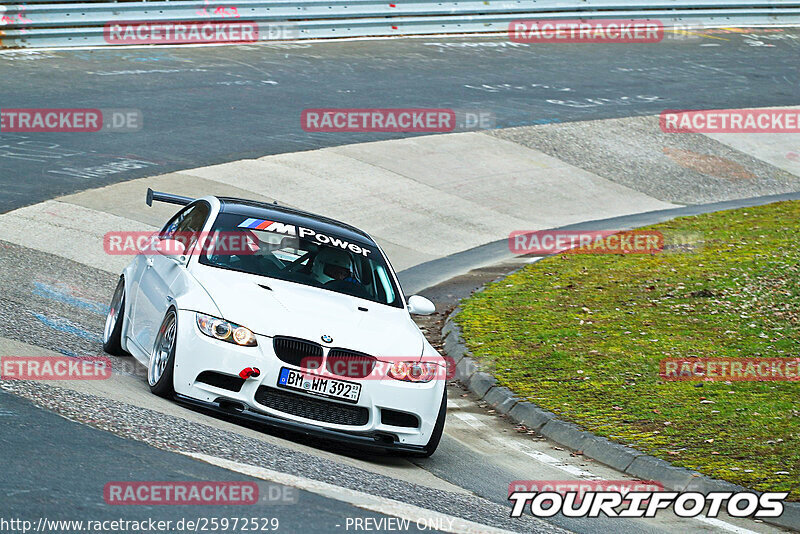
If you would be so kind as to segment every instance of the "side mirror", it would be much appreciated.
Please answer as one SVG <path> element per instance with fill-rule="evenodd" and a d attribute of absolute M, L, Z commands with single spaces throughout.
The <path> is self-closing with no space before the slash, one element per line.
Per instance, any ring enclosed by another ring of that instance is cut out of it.
<path fill-rule="evenodd" d="M 181 263 L 186 250 L 184 243 L 178 240 L 170 239 L 163 239 L 158 241 L 156 248 L 158 252 L 168 258 Z"/>
<path fill-rule="evenodd" d="M 419 295 L 415 295 L 408 298 L 407 308 L 409 313 L 419 315 L 429 315 L 435 312 L 435 305 L 428 299 Z"/>

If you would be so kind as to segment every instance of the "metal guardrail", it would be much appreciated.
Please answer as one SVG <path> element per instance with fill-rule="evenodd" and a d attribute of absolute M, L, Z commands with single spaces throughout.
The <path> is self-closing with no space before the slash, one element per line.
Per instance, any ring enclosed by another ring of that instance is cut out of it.
<path fill-rule="evenodd" d="M 319 39 L 348 37 L 506 32 L 510 21 L 524 18 L 549 19 L 656 19 L 666 26 L 730 25 L 735 26 L 782 24 L 800 24 L 800 0 L 751 1 L 739 0 L 700 0 L 693 2 L 674 0 L 617 1 L 607 0 L 310 0 L 231 0 L 227 2 L 204 0 L 123 0 L 115 1 L 28 0 L 24 3 L 0 4 L 0 48 L 13 48 L 109 45 L 104 35 L 104 27 L 110 23 L 168 21 L 195 22 L 222 21 L 250 21 L 259 26 L 259 40 L 295 38 L 300 39 Z"/>

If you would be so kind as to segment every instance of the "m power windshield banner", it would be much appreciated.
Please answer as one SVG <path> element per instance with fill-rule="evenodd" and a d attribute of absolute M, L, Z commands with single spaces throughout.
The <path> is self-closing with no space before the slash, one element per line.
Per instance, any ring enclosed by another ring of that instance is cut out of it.
<path fill-rule="evenodd" d="M 237 226 L 240 228 L 245 228 L 253 230 L 261 230 L 293 236 L 303 239 L 313 239 L 317 243 L 349 250 L 355 254 L 360 254 L 366 257 L 370 254 L 371 250 L 359 245 L 337 237 L 324 234 L 309 228 L 273 221 L 251 218 L 249 218 Z"/>

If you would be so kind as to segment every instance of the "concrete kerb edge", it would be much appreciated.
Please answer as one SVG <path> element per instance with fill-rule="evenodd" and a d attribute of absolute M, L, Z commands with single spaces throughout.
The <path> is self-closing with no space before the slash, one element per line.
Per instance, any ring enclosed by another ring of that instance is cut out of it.
<path fill-rule="evenodd" d="M 554 414 L 530 402 L 520 400 L 506 387 L 498 386 L 494 377 L 481 369 L 466 346 L 460 328 L 454 320 L 461 310 L 459 305 L 446 318 L 442 331 L 445 340 L 444 351 L 456 364 L 455 379 L 501 414 L 506 414 L 515 423 L 526 426 L 558 444 L 639 479 L 660 481 L 666 489 L 678 491 L 692 490 L 706 494 L 713 491 L 754 491 L 729 482 L 713 478 L 685 468 L 674 466 L 663 460 L 581 429 L 577 425 L 560 419 Z M 765 522 L 795 530 L 800 531 L 800 502 L 784 503 L 784 512 L 780 518 L 763 518 Z"/>

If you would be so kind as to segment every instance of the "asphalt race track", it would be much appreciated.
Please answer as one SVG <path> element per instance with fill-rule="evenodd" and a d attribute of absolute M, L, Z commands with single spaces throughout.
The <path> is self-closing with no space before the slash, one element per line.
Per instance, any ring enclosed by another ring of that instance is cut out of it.
<path fill-rule="evenodd" d="M 408 137 L 404 134 L 308 133 L 300 128 L 300 112 L 308 108 L 432 107 L 491 113 L 496 128 L 562 123 L 618 118 L 653 116 L 666 109 L 737 108 L 800 105 L 800 30 L 701 32 L 648 45 L 513 45 L 498 37 L 392 39 L 215 47 L 0 52 L 0 108 L 89 108 L 138 110 L 143 118 L 142 129 L 130 132 L 70 133 L 0 133 L 0 355 L 100 356 L 103 320 L 119 271 L 48 248 L 36 230 L 38 213 L 63 219 L 63 232 L 46 235 L 55 244 L 71 237 L 68 219 L 101 225 L 109 219 L 153 225 L 159 217 L 147 212 L 135 183 L 125 190 L 120 183 L 154 176 L 187 188 L 200 173 L 181 176 L 176 172 L 251 158 Z M 107 381 L 54 384 L 0 380 L 0 456 L 6 476 L 0 477 L 0 518 L 48 519 L 174 519 L 242 515 L 231 507 L 107 506 L 103 501 L 103 485 L 118 480 L 247 480 L 292 490 L 297 503 L 260 505 L 245 512 L 279 518 L 282 532 L 354 532 L 347 519 L 428 517 L 446 532 L 578 532 L 583 533 L 786 532 L 767 523 L 736 519 L 681 519 L 666 513 L 653 519 L 508 518 L 507 487 L 511 480 L 622 479 L 631 477 L 521 431 L 455 384 L 448 385 L 448 421 L 440 449 L 428 460 L 369 455 L 312 439 L 203 414 L 149 394 L 144 369 L 130 358 L 112 357 L 115 374 Z M 438 314 L 419 322 L 436 347 L 444 314 L 474 289 L 528 261 L 502 254 L 499 235 L 482 247 L 470 243 L 461 251 L 427 263 L 415 257 L 406 273 L 416 289 L 436 302 Z M 646 192 L 647 212 L 689 204 L 655 177 L 652 190 L 632 184 L 638 171 L 609 164 L 566 130 L 567 142 L 549 149 L 574 165 L 602 176 L 619 173 L 612 187 Z M 720 200 L 795 191 L 790 161 L 781 188 L 733 190 L 718 194 Z M 589 220 L 629 215 L 628 224 L 642 224 L 635 206 L 616 207 L 604 216 L 593 213 Z M 780 172 L 766 157 L 747 163 L 755 176 Z M 556 226 L 581 216 L 571 212 L 535 221 Z M 529 140 L 513 130 L 495 134 L 523 146 Z M 459 275 L 442 282 L 433 271 L 442 268 Z M 62 196 L 112 184 L 116 186 L 66 199 Z M 105 230 L 86 227 L 86 242 Z M 283 201 L 284 190 L 258 193 Z M 13 210 L 28 206 L 33 210 L 18 217 Z M 17 227 L 17 220 L 30 221 L 31 229 Z M 95 210 L 97 202 L 120 209 Z M 224 183 L 196 179 L 197 186 Z M 719 142 L 708 150 L 729 150 Z M 303 206 L 327 214 L 325 207 Z"/>
<path fill-rule="evenodd" d="M 307 133 L 300 128 L 300 112 L 307 108 L 434 107 L 492 113 L 498 127 L 656 114 L 665 109 L 746 108 L 797 104 L 799 40 L 749 33 L 669 35 L 660 43 L 630 45 L 540 44 L 510 43 L 498 38 L 377 40 L 222 47 L 9 52 L 0 54 L 0 106 L 7 108 L 80 108 L 141 110 L 143 122 L 140 132 L 11 134 L 0 137 L 0 212 L 68 193 L 123 180 L 234 160 L 402 136 L 398 134 Z M 129 159 L 137 161 L 123 172 L 109 164 Z"/>
<path fill-rule="evenodd" d="M 109 433 L 71 422 L 6 393 L 0 392 L 3 409 L 4 434 L 0 441 L 3 447 L 7 480 L 27 480 L 28 490 L 6 491 L 3 505 L 5 510 L 14 510 L 16 516 L 23 518 L 69 519 L 64 507 L 69 507 L 77 517 L 90 510 L 93 518 L 102 521 L 124 520 L 142 521 L 141 511 L 133 507 L 108 507 L 97 493 L 95 478 L 85 475 L 100 465 L 108 466 L 105 472 L 115 480 L 129 480 L 133 471 L 144 480 L 219 480 L 263 482 L 257 479 L 231 473 L 225 470 L 178 454 L 152 448 L 137 441 L 122 439 Z M 351 505 L 285 486 L 273 485 L 275 501 L 256 504 L 248 516 L 276 518 L 281 528 L 293 531 L 312 528 L 314 532 L 338 532 L 348 517 L 356 515 L 378 521 L 387 516 L 366 512 Z M 160 521 L 198 520 L 196 507 L 186 505 L 169 507 L 157 515 Z M 240 507 L 219 505 L 204 509 L 203 514 L 209 517 L 235 517 L 242 512 Z M 59 488 L 59 502 L 47 498 L 47 490 Z M 290 504 L 303 501 L 302 510 Z M 36 463 L 36 469 L 29 470 L 30 463 Z M 52 454 L 54 449 L 60 449 L 59 455 Z M 266 484 L 262 492 L 269 496 Z M 34 419 L 37 425 L 29 425 Z"/>

